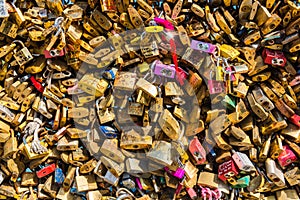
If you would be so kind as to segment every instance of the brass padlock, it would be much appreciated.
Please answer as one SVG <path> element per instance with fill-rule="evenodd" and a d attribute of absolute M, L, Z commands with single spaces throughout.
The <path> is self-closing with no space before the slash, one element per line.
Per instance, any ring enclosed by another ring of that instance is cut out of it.
<path fill-rule="evenodd" d="M 5 18 L 2 22 L 0 28 L 1 33 L 8 36 L 8 37 L 15 38 L 16 38 L 18 29 L 18 25 L 8 20 L 8 18 Z"/>
<path fill-rule="evenodd" d="M 122 133 L 120 143 L 120 147 L 124 149 L 128 149 L 132 150 L 143 149 L 149 148 L 152 144 L 152 137 L 150 136 L 141 136 L 136 132 L 132 129 L 131 131 L 125 132 Z"/>
<path fill-rule="evenodd" d="M 75 178 L 75 180 L 78 192 L 83 192 L 97 189 L 98 187 L 93 174 L 89 175 L 85 175 L 85 176 L 79 175 L 78 174 Z"/>
<path fill-rule="evenodd" d="M 108 82 L 107 81 L 103 79 L 99 79 L 95 78 L 92 74 L 85 74 L 82 78 L 78 83 L 79 88 L 81 89 L 87 93 L 93 95 L 97 97 L 99 97 L 103 95 L 108 86 Z"/>
<path fill-rule="evenodd" d="M 167 109 L 165 109 L 159 119 L 158 122 L 161 128 L 167 136 L 173 140 L 175 140 L 179 139 L 180 133 L 180 127 L 179 123 Z"/>
<path fill-rule="evenodd" d="M 104 155 L 113 160 L 119 163 L 120 163 L 124 162 L 125 158 L 125 157 L 122 152 L 118 149 L 118 145 L 116 140 L 114 139 L 106 139 L 102 145 L 100 150 Z"/>
<path fill-rule="evenodd" d="M 9 139 L 5 142 L 4 147 L 3 146 L 4 151 L 2 156 L 4 157 L 2 158 L 6 158 L 12 156 L 17 150 L 18 152 L 18 145 L 17 147 L 18 143 L 17 138 L 15 137 L 13 129 L 10 129 L 10 133 L 11 135 Z"/>
<path fill-rule="evenodd" d="M 164 141 L 157 141 L 153 144 L 153 148 L 146 154 L 147 158 L 148 158 L 158 163 L 165 165 L 171 165 L 173 161 L 171 155 L 171 143 Z"/>
<path fill-rule="evenodd" d="M 26 64 L 33 59 L 33 57 L 31 53 L 30 52 L 27 47 L 26 48 L 23 42 L 19 40 L 15 40 L 14 42 L 16 43 L 20 43 L 22 47 L 21 49 L 17 51 L 15 48 L 14 53 L 14 57 L 19 65 L 22 66 Z"/>

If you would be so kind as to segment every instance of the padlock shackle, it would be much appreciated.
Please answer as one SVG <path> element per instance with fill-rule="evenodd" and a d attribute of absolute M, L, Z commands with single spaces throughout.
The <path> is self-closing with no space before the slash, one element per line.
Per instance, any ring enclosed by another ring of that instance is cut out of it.
<path fill-rule="evenodd" d="M 12 43 L 18 43 L 22 45 L 22 47 L 25 47 L 24 43 L 20 40 L 13 40 Z"/>

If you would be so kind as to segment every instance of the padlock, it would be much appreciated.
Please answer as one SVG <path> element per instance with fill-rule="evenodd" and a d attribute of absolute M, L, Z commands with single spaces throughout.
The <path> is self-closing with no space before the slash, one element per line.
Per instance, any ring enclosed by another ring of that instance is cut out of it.
<path fill-rule="evenodd" d="M 276 136 L 276 137 L 271 144 L 271 148 L 270 155 L 271 153 L 271 158 L 274 159 L 278 158 L 278 157 L 281 153 L 283 151 L 283 147 L 281 138 L 277 135 Z"/>
<path fill-rule="evenodd" d="M 234 160 L 230 160 L 225 162 L 220 165 L 219 164 L 218 174 L 218 178 L 222 180 L 224 182 L 226 182 L 226 180 L 236 176 L 239 173 L 233 161 Z"/>
<path fill-rule="evenodd" d="M 267 158 L 266 162 L 265 160 L 267 176 L 273 181 L 275 185 L 280 186 L 284 186 L 285 184 L 284 174 L 282 172 L 276 165 L 275 161 L 270 158 Z"/>
<path fill-rule="evenodd" d="M 85 151 L 84 151 L 80 148 L 76 149 L 76 150 L 72 152 L 72 160 L 75 161 L 83 161 L 81 162 L 86 161 L 88 160 L 88 156 L 87 156 Z"/>
<path fill-rule="evenodd" d="M 3 148 L 4 152 L 3 150 L 3 155 L 1 155 L 5 158 L 12 156 L 18 149 L 17 144 L 18 146 L 17 142 L 17 138 L 15 137 L 13 129 L 9 129 L 10 137 L 4 144 Z"/>
<path fill-rule="evenodd" d="M 156 62 L 154 70 L 154 74 L 161 76 L 163 76 L 169 78 L 174 78 L 175 76 L 175 68 L 172 66 L 166 65 L 162 63 L 158 62 Z"/>
<path fill-rule="evenodd" d="M 268 114 L 261 105 L 256 102 L 256 100 L 255 100 L 253 95 L 248 93 L 247 98 L 249 102 L 251 108 L 254 113 L 263 121 L 268 117 Z"/>
<path fill-rule="evenodd" d="M 246 176 L 245 176 L 241 178 L 240 178 L 235 182 L 232 184 L 232 188 L 247 188 L 245 187 L 249 186 L 250 180 L 250 176 L 248 175 Z"/>
<path fill-rule="evenodd" d="M 79 88 L 83 90 L 84 91 L 89 94 L 94 95 L 97 97 L 99 97 L 103 95 L 108 86 L 108 82 L 106 80 L 102 79 L 98 79 L 93 77 L 93 75 L 87 74 L 83 76 L 83 77 L 78 83 Z"/>
<path fill-rule="evenodd" d="M 264 63 L 267 64 L 273 65 L 276 66 L 284 67 L 286 63 L 286 59 L 283 53 L 279 51 L 273 51 L 266 48 L 265 48 L 262 55 L 264 59 Z"/>
<path fill-rule="evenodd" d="M 9 19 L 7 18 L 3 20 L 0 27 L 0 30 L 2 34 L 7 35 L 7 36 L 12 38 L 16 38 L 18 29 L 18 25 L 7 20 Z"/>
<path fill-rule="evenodd" d="M 40 178 L 44 177 L 54 172 L 56 167 L 55 163 L 53 163 L 53 164 L 46 166 L 40 170 L 36 172 L 37 177 Z"/>
<path fill-rule="evenodd" d="M 125 157 L 121 151 L 117 148 L 117 145 L 115 139 L 106 139 L 102 145 L 100 150 L 104 155 L 113 160 L 119 163 L 123 162 L 125 158 Z"/>
<path fill-rule="evenodd" d="M 189 147 L 189 151 L 193 157 L 195 161 L 196 166 L 197 165 L 204 164 L 206 160 L 206 152 L 205 150 L 199 141 L 195 136 L 192 141 L 190 143 Z"/>
<path fill-rule="evenodd" d="M 57 144 L 57 150 L 62 151 L 72 151 L 78 149 L 78 145 L 79 141 L 77 140 L 72 140 L 65 136 L 61 137 L 63 138 L 60 138 Z"/>
<path fill-rule="evenodd" d="M 173 116 L 167 109 L 165 109 L 159 119 L 158 122 L 161 128 L 167 136 L 173 140 L 177 140 L 179 138 L 180 134 L 180 126 L 178 122 Z"/>
<path fill-rule="evenodd" d="M 269 111 L 273 109 L 274 109 L 274 105 L 263 93 L 261 88 L 257 87 L 256 88 L 252 90 L 252 93 L 255 99 L 265 110 Z"/>
<path fill-rule="evenodd" d="M 107 108 L 104 110 L 100 110 L 99 107 L 99 100 L 101 99 L 97 99 L 96 104 L 97 113 L 99 120 L 101 124 L 105 124 L 105 123 L 113 121 L 115 118 L 115 114 L 112 112 L 114 111 Z"/>
<path fill-rule="evenodd" d="M 102 199 L 102 195 L 100 191 L 98 190 L 94 190 L 96 191 L 88 191 L 86 195 L 87 200 L 89 200 Z"/>
<path fill-rule="evenodd" d="M 239 152 L 237 152 L 233 151 L 233 153 L 232 158 L 235 163 L 239 169 L 239 170 L 247 172 L 255 171 L 255 168 L 253 164 L 250 160 L 248 156 L 246 154 Z"/>
<path fill-rule="evenodd" d="M 167 165 L 171 165 L 173 161 L 172 162 L 171 151 L 171 143 L 164 141 L 158 141 L 160 142 L 156 142 L 151 150 L 146 154 L 147 158 L 148 158 L 158 163 L 161 163 Z M 163 152 L 165 153 L 162 153 Z"/>
<path fill-rule="evenodd" d="M 149 136 L 141 136 L 136 132 L 133 129 L 127 132 L 122 133 L 120 143 L 120 147 L 124 149 L 136 150 L 137 149 L 144 149 L 150 147 L 152 144 L 152 138 Z"/>
<path fill-rule="evenodd" d="M 279 155 L 277 159 L 278 159 L 278 162 L 282 168 L 283 168 L 289 165 L 297 160 L 297 157 L 296 156 L 290 148 L 286 145 L 284 145 L 283 148 L 283 150 Z"/>
<path fill-rule="evenodd" d="M 30 52 L 27 47 L 26 48 L 23 42 L 19 40 L 16 40 L 13 42 L 20 43 L 22 47 L 21 49 L 17 51 L 15 48 L 14 53 L 14 57 L 19 65 L 22 66 L 24 65 L 33 59 L 33 57 L 31 53 Z"/>
<path fill-rule="evenodd" d="M 80 175 L 82 176 L 77 176 L 76 175 L 75 180 L 77 187 L 78 192 L 82 192 L 92 190 L 94 190 L 98 188 L 93 174 L 85 176 Z"/>

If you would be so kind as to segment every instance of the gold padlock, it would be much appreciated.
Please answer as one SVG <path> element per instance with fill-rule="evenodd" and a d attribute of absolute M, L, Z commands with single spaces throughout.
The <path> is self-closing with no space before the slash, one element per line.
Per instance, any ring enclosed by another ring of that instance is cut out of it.
<path fill-rule="evenodd" d="M 82 78 L 78 83 L 79 88 L 81 89 L 87 93 L 93 95 L 97 97 L 99 97 L 103 95 L 108 86 L 108 82 L 107 81 L 103 79 L 99 79 L 95 78 L 92 74 L 85 74 Z"/>
<path fill-rule="evenodd" d="M 144 149 L 149 148 L 152 144 L 152 137 L 150 136 L 141 136 L 136 132 L 132 129 L 132 130 L 122 133 L 121 137 L 120 146 L 121 148 L 126 149 L 134 150 L 139 149 Z"/>

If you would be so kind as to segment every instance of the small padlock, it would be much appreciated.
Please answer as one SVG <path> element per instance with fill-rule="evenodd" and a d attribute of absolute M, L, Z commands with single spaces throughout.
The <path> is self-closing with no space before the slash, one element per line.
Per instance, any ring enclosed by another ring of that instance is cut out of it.
<path fill-rule="evenodd" d="M 14 53 L 14 57 L 19 65 L 22 66 L 24 65 L 33 59 L 33 57 L 29 50 L 28 49 L 24 44 L 23 42 L 19 40 L 12 41 L 15 43 L 20 43 L 22 47 L 21 49 L 17 51 L 15 48 Z"/>
<path fill-rule="evenodd" d="M 281 167 L 285 167 L 289 165 L 297 160 L 297 158 L 295 154 L 293 152 L 289 147 L 290 146 L 284 145 L 283 148 L 283 150 L 279 155 L 277 159 L 278 159 L 278 163 L 279 163 Z"/>
<path fill-rule="evenodd" d="M 204 164 L 206 160 L 206 152 L 205 150 L 201 144 L 197 137 L 194 137 L 190 143 L 189 146 L 189 151 L 193 157 L 195 161 L 196 166 L 197 165 Z"/>
<path fill-rule="evenodd" d="M 218 178 L 222 180 L 224 182 L 225 182 L 229 179 L 234 177 L 238 175 L 239 172 L 233 161 L 234 160 L 230 160 L 225 162 L 220 165 L 219 164 L 218 173 Z"/>
<path fill-rule="evenodd" d="M 179 122 L 175 119 L 171 113 L 171 112 L 166 109 L 165 109 L 159 119 L 158 122 L 161 128 L 167 136 L 173 140 L 177 140 L 180 136 L 180 127 Z"/>
<path fill-rule="evenodd" d="M 264 62 L 267 64 L 277 66 L 284 67 L 286 63 L 286 59 L 283 53 L 279 51 L 275 51 L 265 48 L 263 51 L 262 55 L 264 59 Z"/>
<path fill-rule="evenodd" d="M 97 189 L 98 188 L 93 174 L 89 175 L 87 175 L 85 176 L 79 175 L 75 177 L 75 180 L 78 192 L 83 192 Z"/>

